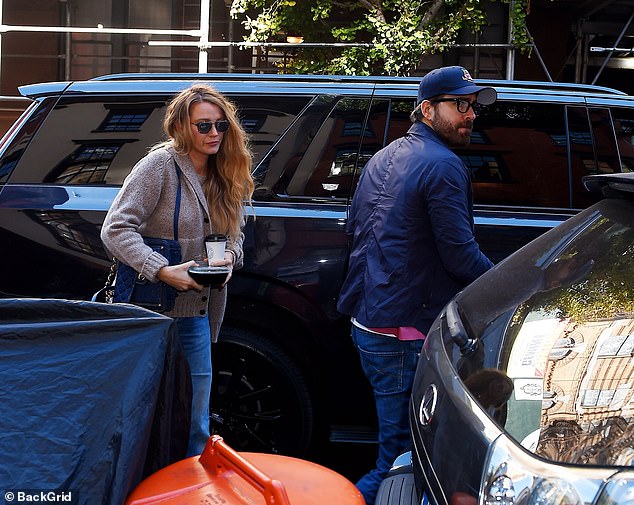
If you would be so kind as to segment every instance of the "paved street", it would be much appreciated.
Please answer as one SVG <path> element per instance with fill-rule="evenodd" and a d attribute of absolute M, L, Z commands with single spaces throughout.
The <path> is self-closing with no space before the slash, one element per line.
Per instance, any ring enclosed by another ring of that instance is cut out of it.
<path fill-rule="evenodd" d="M 359 444 L 335 443 L 329 448 L 323 458 L 319 458 L 314 461 L 341 474 L 353 482 L 357 480 L 369 470 L 374 467 L 374 463 L 376 456 L 377 448 L 377 444 Z"/>

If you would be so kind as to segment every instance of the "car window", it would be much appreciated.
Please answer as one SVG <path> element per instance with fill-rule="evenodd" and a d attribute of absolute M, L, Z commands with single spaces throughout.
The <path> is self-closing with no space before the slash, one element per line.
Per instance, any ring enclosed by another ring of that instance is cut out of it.
<path fill-rule="evenodd" d="M 569 207 L 567 148 L 564 106 L 560 104 L 501 101 L 485 108 L 475 120 L 470 146 L 454 149 L 471 171 L 474 191 L 474 203 L 479 204 L 508 206 Z"/>
<path fill-rule="evenodd" d="M 229 96 L 238 108 L 238 114 L 242 125 L 248 135 L 251 151 L 253 155 L 253 165 L 256 166 L 269 151 L 279 138 L 290 126 L 301 112 L 307 105 L 312 97 L 308 96 Z"/>
<path fill-rule="evenodd" d="M 366 118 L 369 100 L 356 98 L 338 97 L 322 95 L 313 101 L 288 132 L 255 170 L 256 194 L 261 197 L 267 195 L 271 198 L 278 197 L 300 199 L 347 199 L 351 189 L 352 179 L 359 155 L 360 140 L 362 136 L 375 136 L 374 131 L 365 128 Z"/>
<path fill-rule="evenodd" d="M 62 184 L 120 184 L 133 166 L 147 151 L 149 147 L 160 141 L 161 124 L 165 105 L 165 99 L 152 100 L 142 99 L 131 100 L 99 97 L 73 97 L 61 99 L 47 117 L 20 160 L 10 182 Z"/>
<path fill-rule="evenodd" d="M 634 110 L 630 109 L 615 107 L 611 109 L 622 166 L 622 171 L 627 172 L 634 171 Z"/>
<path fill-rule="evenodd" d="M 571 179 L 571 186 L 576 203 L 583 198 L 584 188 L 581 180 L 583 176 L 590 173 L 595 174 L 599 171 L 598 167 L 593 137 L 593 133 L 590 127 L 588 109 L 585 107 L 578 107 L 572 106 L 567 108 L 568 129 L 569 129 L 568 139 L 570 148 L 571 162 L 570 166 L 572 178 Z M 571 200 L 571 207 L 573 203 Z"/>
<path fill-rule="evenodd" d="M 609 109 L 594 107 L 589 108 L 589 117 L 596 149 L 597 167 L 596 173 L 616 173 L 621 172 L 621 167 L 614 130 L 613 121 Z M 596 172 L 589 171 L 588 176 Z"/>
<path fill-rule="evenodd" d="M 15 135 L 11 142 L 5 146 L 4 143 L 11 134 L 11 131 L 7 132 L 3 141 L 2 149 L 7 149 L 2 152 L 0 164 L 0 183 L 6 183 L 37 130 L 46 117 L 50 110 L 56 102 L 56 98 L 47 98 L 38 103 L 33 103 L 25 113 L 24 123 L 20 125 Z"/>
<path fill-rule="evenodd" d="M 605 173 L 621 172 L 620 162 L 609 109 L 600 108 L 568 107 L 569 135 L 571 155 L 571 166 L 572 208 L 584 208 L 597 201 L 596 195 L 589 193 L 584 186 L 582 180 L 584 176 Z"/>
<path fill-rule="evenodd" d="M 416 99 L 405 99 L 399 98 L 391 100 L 391 107 L 389 111 L 389 123 L 384 145 L 386 145 L 407 133 L 412 124 L 410 119 L 410 115 L 416 104 Z"/>
<path fill-rule="evenodd" d="M 475 204 L 507 206 L 570 208 L 570 196 L 565 108 L 562 104 L 499 101 L 484 110 L 475 121 L 470 146 L 454 149 L 471 171 Z M 376 125 L 377 139 L 374 143 L 364 139 L 362 153 L 365 161 L 381 147 L 404 135 L 411 125 L 409 117 L 415 103 L 414 99 L 380 99 L 373 102 L 369 117 L 369 124 L 377 125 L 388 124 L 387 130 Z M 575 123 L 574 139 L 590 140 L 589 148 L 592 156 L 592 139 L 587 116 L 584 121 Z M 572 156 L 576 163 L 582 164 L 582 153 L 578 152 Z M 383 136 L 383 143 L 377 142 Z"/>
<path fill-rule="evenodd" d="M 415 105 L 415 100 L 407 98 L 398 98 L 386 99 L 382 98 L 373 100 L 369 110 L 366 130 L 362 139 L 359 158 L 358 168 L 354 176 L 353 189 L 356 188 L 362 170 L 371 157 L 382 148 L 398 138 L 404 136 L 411 125 L 409 115 Z"/>
<path fill-rule="evenodd" d="M 162 141 L 162 125 L 168 96 L 151 100 L 142 97 L 110 98 L 97 97 L 63 98 L 46 117 L 44 125 L 38 129 L 25 152 L 17 160 L 17 166 L 10 178 L 12 183 L 40 183 L 76 185 L 92 184 L 119 185 L 139 159 L 145 155 L 150 147 Z M 283 101 L 276 96 L 231 96 L 237 106 L 240 118 L 248 135 L 256 164 L 263 157 L 309 101 L 309 97 L 286 97 Z"/>

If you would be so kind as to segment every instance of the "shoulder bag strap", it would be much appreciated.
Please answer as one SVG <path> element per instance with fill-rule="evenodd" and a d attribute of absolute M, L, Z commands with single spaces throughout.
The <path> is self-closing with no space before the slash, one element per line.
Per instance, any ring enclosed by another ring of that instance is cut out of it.
<path fill-rule="evenodd" d="M 174 215 L 173 230 L 174 240 L 178 241 L 178 225 L 180 209 L 181 197 L 181 170 L 179 166 L 175 160 L 175 167 L 177 174 L 178 180 L 178 184 Z"/>

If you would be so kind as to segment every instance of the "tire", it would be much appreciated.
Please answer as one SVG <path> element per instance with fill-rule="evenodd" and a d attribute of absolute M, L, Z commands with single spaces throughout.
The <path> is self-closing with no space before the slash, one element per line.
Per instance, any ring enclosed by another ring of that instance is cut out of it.
<path fill-rule="evenodd" d="M 402 473 L 389 476 L 382 482 L 377 494 L 375 505 L 414 505 L 418 503 L 416 497 L 416 489 L 414 483 L 414 477 L 412 473 Z"/>
<path fill-rule="evenodd" d="M 223 326 L 219 340 L 212 350 L 213 372 L 212 390 L 210 401 L 210 429 L 212 434 L 219 434 L 236 451 L 263 452 L 301 457 L 307 453 L 313 430 L 313 405 L 310 392 L 303 374 L 288 353 L 267 338 L 247 330 Z"/>

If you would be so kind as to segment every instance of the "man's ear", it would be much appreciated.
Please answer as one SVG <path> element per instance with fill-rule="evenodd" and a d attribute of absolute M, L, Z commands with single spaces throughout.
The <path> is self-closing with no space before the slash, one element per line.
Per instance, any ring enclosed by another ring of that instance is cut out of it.
<path fill-rule="evenodd" d="M 430 122 L 433 117 L 433 105 L 430 100 L 425 100 L 419 105 L 421 112 L 423 118 L 428 120 Z"/>

